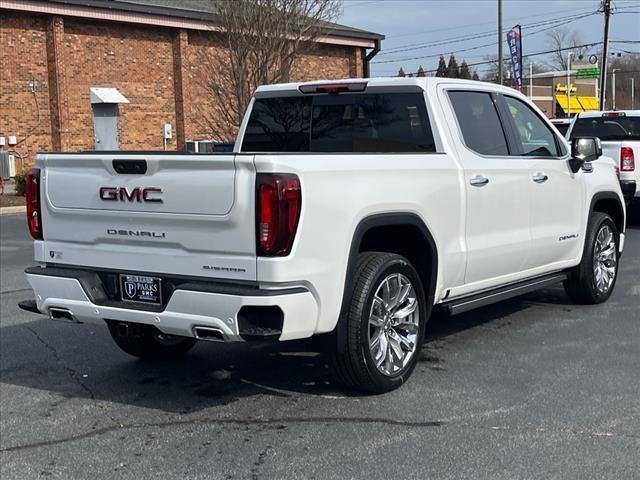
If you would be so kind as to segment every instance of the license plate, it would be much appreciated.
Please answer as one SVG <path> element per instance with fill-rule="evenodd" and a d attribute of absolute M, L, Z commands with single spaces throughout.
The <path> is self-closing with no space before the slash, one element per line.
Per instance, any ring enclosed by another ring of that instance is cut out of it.
<path fill-rule="evenodd" d="M 120 279 L 121 297 L 123 301 L 147 303 L 157 305 L 161 305 L 161 279 L 156 277 L 143 276 L 139 275 L 120 275 Z"/>

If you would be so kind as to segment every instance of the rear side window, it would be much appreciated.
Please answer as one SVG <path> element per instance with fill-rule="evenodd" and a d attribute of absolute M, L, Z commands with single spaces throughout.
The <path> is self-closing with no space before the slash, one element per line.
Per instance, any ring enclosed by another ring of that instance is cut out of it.
<path fill-rule="evenodd" d="M 490 94 L 485 92 L 465 91 L 450 91 L 449 96 L 465 142 L 468 148 L 482 155 L 508 155 L 509 153 L 505 136 L 496 108 Z"/>
<path fill-rule="evenodd" d="M 513 119 L 517 132 L 517 136 L 522 147 L 522 155 L 526 156 L 547 157 L 558 157 L 558 151 L 555 133 L 530 107 L 520 100 L 509 96 L 504 97 L 509 112 Z"/>
<path fill-rule="evenodd" d="M 435 152 L 435 145 L 423 95 L 419 93 L 403 93 L 365 94 L 337 94 L 255 99 L 242 144 L 242 151 L 257 152 L 364 152 L 373 153 L 396 152 Z"/>
<path fill-rule="evenodd" d="M 601 117 L 579 117 L 576 121 L 571 133 L 571 138 L 578 137 L 598 137 L 603 141 L 611 141 L 640 140 L 640 117 L 636 116 L 605 116 Z"/>

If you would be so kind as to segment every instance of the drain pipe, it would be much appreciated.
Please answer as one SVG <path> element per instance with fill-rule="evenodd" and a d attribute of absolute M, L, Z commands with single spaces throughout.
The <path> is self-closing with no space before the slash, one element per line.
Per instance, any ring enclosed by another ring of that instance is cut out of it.
<path fill-rule="evenodd" d="M 373 49 L 366 55 L 364 59 L 363 70 L 364 78 L 370 78 L 370 62 L 372 58 L 380 52 L 381 48 L 381 39 L 375 39 L 375 45 Z"/>

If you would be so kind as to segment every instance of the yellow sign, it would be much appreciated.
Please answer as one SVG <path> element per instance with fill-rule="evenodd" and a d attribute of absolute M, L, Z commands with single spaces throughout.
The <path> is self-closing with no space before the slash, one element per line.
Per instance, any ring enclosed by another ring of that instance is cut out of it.
<path fill-rule="evenodd" d="M 563 92 L 566 94 L 567 89 L 566 84 L 556 84 L 555 88 L 556 92 Z M 570 94 L 575 94 L 577 90 L 574 84 L 569 84 L 570 86 Z"/>

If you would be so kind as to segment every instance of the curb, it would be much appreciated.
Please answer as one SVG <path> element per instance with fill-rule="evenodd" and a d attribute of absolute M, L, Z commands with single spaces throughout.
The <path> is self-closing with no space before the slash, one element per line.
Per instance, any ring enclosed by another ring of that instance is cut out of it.
<path fill-rule="evenodd" d="M 8 207 L 4 207 L 0 208 L 0 215 L 9 215 L 22 214 L 26 213 L 26 206 L 12 206 Z"/>

